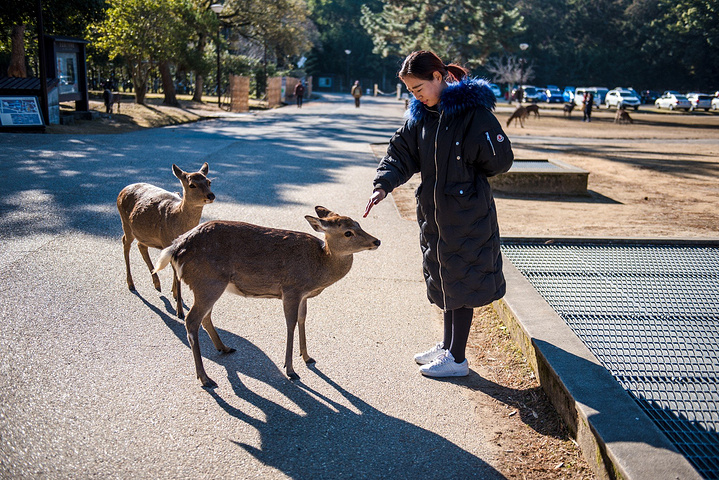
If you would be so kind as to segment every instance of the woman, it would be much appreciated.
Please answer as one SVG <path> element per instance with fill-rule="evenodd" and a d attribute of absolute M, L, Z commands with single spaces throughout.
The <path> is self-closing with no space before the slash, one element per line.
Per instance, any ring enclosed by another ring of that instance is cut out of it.
<path fill-rule="evenodd" d="M 466 376 L 469 372 L 465 354 L 474 308 L 489 304 L 505 295 L 505 282 L 502 272 L 499 232 L 494 201 L 487 177 L 508 171 L 514 161 L 511 146 L 493 112 L 496 100 L 486 81 L 468 78 L 468 71 L 457 64 L 445 65 L 437 55 L 428 51 L 416 51 L 403 61 L 399 76 L 413 97 L 406 114 L 406 123 L 392 137 L 387 153 L 378 166 L 372 195 L 367 204 L 364 216 L 391 191 L 411 178 L 414 173 L 421 172 L 421 183 L 416 192 L 418 221 L 420 228 L 420 244 L 423 255 L 423 268 L 429 300 L 444 310 L 444 339 L 427 351 L 414 356 L 423 375 L 434 377 Z"/>

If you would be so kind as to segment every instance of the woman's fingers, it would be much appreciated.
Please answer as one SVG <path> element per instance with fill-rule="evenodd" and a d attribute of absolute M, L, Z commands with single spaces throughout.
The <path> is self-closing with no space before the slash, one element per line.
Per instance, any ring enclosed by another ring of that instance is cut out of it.
<path fill-rule="evenodd" d="M 377 204 L 385 198 L 386 194 L 383 189 L 376 189 L 373 193 L 368 202 L 364 213 L 363 218 L 368 215 L 373 206 Z"/>

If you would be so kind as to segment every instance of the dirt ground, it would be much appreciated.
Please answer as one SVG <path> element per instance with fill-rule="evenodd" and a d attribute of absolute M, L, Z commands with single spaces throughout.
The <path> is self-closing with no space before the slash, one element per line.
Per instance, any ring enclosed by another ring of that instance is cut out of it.
<path fill-rule="evenodd" d="M 557 159 L 589 171 L 588 196 L 526 196 L 495 193 L 501 232 L 505 236 L 665 237 L 719 237 L 719 114 L 666 112 L 643 106 L 638 112 L 629 112 L 635 123 L 627 125 L 614 124 L 614 111 L 596 110 L 590 123 L 582 122 L 580 111 L 565 119 L 560 106 L 552 108 L 542 106 L 539 119 L 530 115 L 523 128 L 513 124 L 505 128 L 517 159 Z M 476 310 L 468 350 L 469 363 L 482 379 L 476 384 L 467 385 L 478 420 L 495 434 L 491 440 L 501 454 L 497 468 L 509 479 L 558 479 L 575 480 L 594 479 L 593 473 L 539 385 L 534 374 L 491 307 Z M 218 109 L 213 103 L 197 104 L 184 100 L 180 109 L 160 105 L 161 99 L 150 98 L 146 107 L 123 102 L 120 115 L 102 115 L 100 120 L 50 127 L 49 133 L 110 133 L 194 121 Z M 408 221 L 414 221 L 414 189 L 419 184 L 417 177 L 391 194 L 401 215 Z M 515 107 L 502 104 L 495 113 L 504 127 Z M 387 145 L 373 145 L 374 154 L 381 158 Z M 93 101 L 90 106 L 97 111 L 104 111 L 101 102 Z"/>
<path fill-rule="evenodd" d="M 581 112 L 565 118 L 560 107 L 541 107 L 539 119 L 531 115 L 523 127 L 505 124 L 515 107 L 502 105 L 495 112 L 512 143 L 516 159 L 556 159 L 589 171 L 588 196 L 534 196 L 495 194 L 501 232 L 503 236 L 668 237 L 719 238 L 719 114 L 666 112 L 645 107 L 630 113 L 634 124 L 614 124 L 615 111 L 594 111 L 591 123 L 583 122 Z M 591 479 L 595 476 L 566 430 L 521 353 L 511 340 L 492 308 L 476 309 L 468 350 L 470 364 L 493 388 L 470 388 L 479 420 L 495 431 L 493 441 L 503 454 L 498 469 L 509 479 Z M 414 178 L 392 194 L 401 215 L 412 222 L 415 218 L 414 190 L 420 179 Z M 374 145 L 375 156 L 382 157 L 386 145 Z"/>

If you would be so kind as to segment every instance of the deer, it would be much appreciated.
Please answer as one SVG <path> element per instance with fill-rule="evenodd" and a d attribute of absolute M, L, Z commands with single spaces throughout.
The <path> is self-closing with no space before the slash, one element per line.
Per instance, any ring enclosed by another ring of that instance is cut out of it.
<path fill-rule="evenodd" d="M 616 113 L 614 121 L 614 123 L 628 123 L 633 124 L 633 121 L 631 117 L 627 111 L 623 108 L 619 108 Z"/>
<path fill-rule="evenodd" d="M 540 117 L 539 110 L 539 106 L 535 104 L 530 104 L 525 107 L 527 111 L 527 117 L 529 113 L 533 113 L 535 115 L 535 119 Z"/>
<path fill-rule="evenodd" d="M 353 261 L 353 254 L 365 250 L 376 250 L 380 245 L 380 240 L 366 233 L 355 220 L 335 213 L 322 206 L 315 206 L 316 217 L 305 215 L 310 227 L 324 235 L 324 241 L 315 235 L 233 221 L 216 220 L 203 223 L 182 235 L 161 253 L 154 273 L 161 270 L 170 262 L 181 280 L 194 292 L 194 302 L 185 321 L 187 334 L 194 360 L 197 377 L 205 388 L 213 388 L 218 385 L 209 378 L 204 369 L 198 338 L 199 326 L 203 327 L 220 353 L 231 353 L 235 351 L 224 344 L 214 328 L 211 317 L 214 304 L 226 292 L 252 298 L 274 298 L 282 301 L 287 330 L 284 366 L 287 377 L 291 380 L 300 379 L 293 367 L 293 343 L 295 327 L 299 326 L 299 342 L 300 354 L 307 365 L 315 363 L 308 353 L 305 326 L 308 299 L 319 295 L 322 291 L 342 278 L 350 271 Z"/>
<path fill-rule="evenodd" d="M 509 127 L 512 120 L 515 120 L 515 127 L 518 120 L 522 128 L 524 128 L 523 122 L 528 116 L 528 112 L 526 107 L 520 105 L 512 114 L 509 118 L 506 125 Z"/>
<path fill-rule="evenodd" d="M 185 172 L 176 165 L 172 165 L 173 174 L 180 180 L 183 192 L 181 196 L 147 183 L 137 183 L 126 186 L 117 196 L 117 206 L 122 222 L 123 235 L 122 239 L 126 269 L 127 284 L 130 291 L 135 291 L 135 286 L 131 275 L 129 255 L 132 243 L 137 240 L 138 248 L 151 273 L 154 286 L 157 291 L 161 291 L 161 285 L 149 255 L 148 248 L 163 249 L 169 247 L 176 238 L 199 224 L 203 208 L 207 204 L 214 203 L 215 196 L 210 187 L 212 182 L 207 177 L 209 166 L 205 161 L 199 171 L 192 173 Z M 177 316 L 182 319 L 184 315 L 181 294 L 181 285 L 174 273 L 172 291 L 177 304 Z"/>
<path fill-rule="evenodd" d="M 105 89 L 103 92 L 103 101 L 106 108 L 106 113 L 113 113 L 113 105 L 117 105 L 117 113 L 120 114 L 121 96 L 119 92 L 113 92 L 109 89 Z"/>
<path fill-rule="evenodd" d="M 571 117 L 571 114 L 574 108 L 575 108 L 575 104 L 573 103 L 565 103 L 563 107 L 563 112 L 564 116 Z"/>

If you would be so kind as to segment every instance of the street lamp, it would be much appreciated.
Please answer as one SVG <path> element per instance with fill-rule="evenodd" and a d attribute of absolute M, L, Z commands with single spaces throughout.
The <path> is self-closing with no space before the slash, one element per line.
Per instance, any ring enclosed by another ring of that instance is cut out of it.
<path fill-rule="evenodd" d="M 219 3 L 215 3 L 210 6 L 211 10 L 217 15 L 218 19 L 217 46 L 217 85 L 218 107 L 221 107 L 221 99 L 220 80 L 221 76 L 220 65 L 220 27 L 221 29 L 220 20 L 220 13 L 222 12 L 224 5 Z"/>
<path fill-rule="evenodd" d="M 347 73 L 346 74 L 349 86 L 351 83 L 349 72 L 350 62 L 350 58 L 351 50 L 347 49 L 343 51 L 345 52 L 347 56 L 346 59 L 347 59 L 346 66 Z"/>
<path fill-rule="evenodd" d="M 521 86 L 524 82 L 524 69 L 526 62 L 525 58 L 523 57 L 521 58 L 520 59 L 520 84 Z M 522 52 L 526 51 L 529 47 L 529 44 L 525 43 L 520 43 L 519 47 L 522 51 Z"/>

